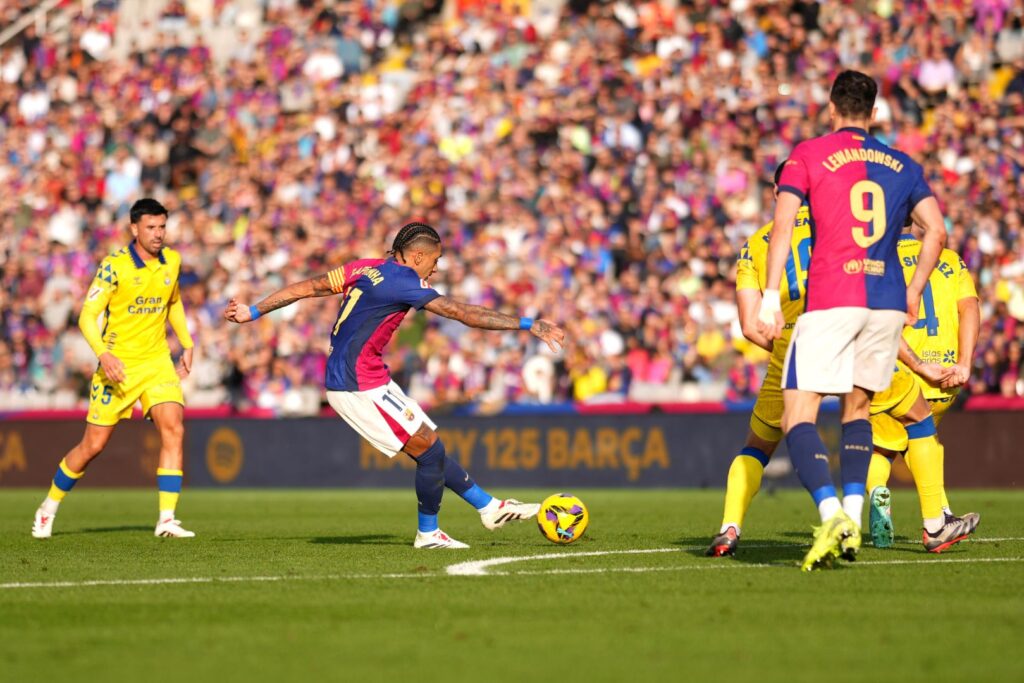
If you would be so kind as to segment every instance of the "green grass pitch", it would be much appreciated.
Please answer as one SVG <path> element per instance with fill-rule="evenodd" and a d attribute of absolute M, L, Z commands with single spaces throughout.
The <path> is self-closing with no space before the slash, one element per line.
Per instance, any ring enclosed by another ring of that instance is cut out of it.
<path fill-rule="evenodd" d="M 380 681 L 830 681 L 1024 681 L 1024 662 L 1018 649 L 1024 623 L 1024 492 L 953 491 L 954 507 L 983 514 L 977 539 L 935 557 L 920 547 L 915 493 L 896 490 L 894 508 L 901 543 L 886 551 L 865 547 L 857 564 L 808 575 L 797 570 L 815 513 L 805 492 L 763 494 L 754 503 L 738 559 L 708 559 L 701 555 L 720 519 L 721 491 L 573 491 L 589 505 L 592 525 L 584 538 L 568 548 L 551 545 L 528 522 L 490 533 L 455 495 L 447 494 L 441 520 L 446 531 L 473 547 L 463 551 L 415 551 L 411 546 L 415 509 L 412 491 L 185 491 L 179 511 L 195 540 L 154 539 L 156 495 L 154 491 L 89 489 L 87 483 L 67 498 L 49 542 L 30 538 L 31 515 L 44 491 L 0 491 L 0 681 Z M 468 568 L 488 575 L 450 575 L 454 563 L 540 555 L 551 556 Z M 496 491 L 536 500 L 542 491 Z"/>

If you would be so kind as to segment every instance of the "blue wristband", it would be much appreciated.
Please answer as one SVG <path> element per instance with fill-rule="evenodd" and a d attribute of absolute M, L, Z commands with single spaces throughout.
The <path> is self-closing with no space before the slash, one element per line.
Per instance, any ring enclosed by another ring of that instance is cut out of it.
<path fill-rule="evenodd" d="M 519 323 L 519 330 L 530 330 L 534 323 L 534 319 L 527 317 L 521 317 Z"/>
<path fill-rule="evenodd" d="M 250 305 L 249 309 L 251 316 L 251 320 L 254 321 L 260 318 L 261 314 L 256 305 Z"/>

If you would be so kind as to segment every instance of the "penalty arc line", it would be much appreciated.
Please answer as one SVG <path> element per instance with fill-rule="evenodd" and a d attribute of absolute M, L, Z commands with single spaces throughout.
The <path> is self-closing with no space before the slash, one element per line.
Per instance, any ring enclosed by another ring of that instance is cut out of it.
<path fill-rule="evenodd" d="M 518 562 L 614 555 L 646 554 L 703 550 L 704 546 L 690 546 L 678 548 L 664 548 L 603 551 L 548 553 L 540 555 L 524 556 L 508 556 L 460 563 L 449 565 L 446 569 L 447 574 L 455 576 L 485 576 L 490 574 L 489 568 Z M 743 547 L 758 549 L 795 547 L 804 547 L 805 544 L 791 543 L 793 544 L 750 544 Z M 988 539 L 971 539 L 971 543 L 985 542 L 989 543 L 1024 540 L 1024 538 L 990 538 Z M 779 565 L 763 565 L 747 564 L 746 566 L 781 566 Z M 499 572 L 494 575 L 507 574 L 509 572 Z M 859 564 L 873 564 L 867 561 Z M 889 561 L 893 564 L 902 561 Z M 704 567 L 695 566 L 694 568 L 704 569 Z M 916 561 L 904 561 L 912 563 Z"/>
<path fill-rule="evenodd" d="M 616 567 L 536 570 L 486 573 L 482 576 L 521 576 L 618 573 L 637 573 L 747 569 L 794 568 L 795 563 L 747 563 L 696 565 L 686 565 L 662 567 Z M 985 563 L 1023 562 L 1024 557 L 1010 557 L 1006 558 L 957 558 L 938 560 L 931 562 L 925 560 L 861 561 L 854 563 L 855 566 L 882 566 L 905 565 L 937 566 L 955 563 L 962 564 Z"/>

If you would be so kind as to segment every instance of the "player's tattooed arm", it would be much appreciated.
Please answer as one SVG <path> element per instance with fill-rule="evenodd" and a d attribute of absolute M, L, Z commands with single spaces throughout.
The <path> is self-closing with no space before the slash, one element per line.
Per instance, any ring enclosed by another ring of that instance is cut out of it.
<path fill-rule="evenodd" d="M 515 330 L 519 328 L 519 318 L 504 314 L 495 310 L 455 300 L 445 296 L 439 296 L 425 305 L 427 310 L 436 314 L 461 322 L 470 327 L 492 330 Z"/>
<path fill-rule="evenodd" d="M 519 330 L 520 319 L 491 309 L 462 302 L 441 295 L 425 305 L 426 310 L 451 319 L 457 320 L 471 327 L 493 330 Z M 565 332 L 552 322 L 541 319 L 535 319 L 529 331 L 547 344 L 552 351 L 557 351 L 564 342 Z"/>
<path fill-rule="evenodd" d="M 914 372 L 923 378 L 933 386 L 939 386 L 949 377 L 952 372 L 952 368 L 948 368 L 936 363 L 927 363 L 916 354 L 906 341 L 901 337 L 898 358 Z"/>
<path fill-rule="evenodd" d="M 307 280 L 291 284 L 271 294 L 256 304 L 255 309 L 262 315 L 291 304 L 302 299 L 314 297 L 321 297 L 337 293 L 332 286 L 328 275 L 324 274 Z M 250 307 L 242 304 L 235 299 L 231 299 L 225 311 L 225 318 L 230 321 L 240 323 L 248 322 L 253 319 Z"/>
<path fill-rule="evenodd" d="M 306 298 L 327 296 L 335 293 L 331 286 L 327 274 L 289 285 L 275 292 L 255 305 L 261 315 L 277 309 L 282 308 L 302 299 Z"/>

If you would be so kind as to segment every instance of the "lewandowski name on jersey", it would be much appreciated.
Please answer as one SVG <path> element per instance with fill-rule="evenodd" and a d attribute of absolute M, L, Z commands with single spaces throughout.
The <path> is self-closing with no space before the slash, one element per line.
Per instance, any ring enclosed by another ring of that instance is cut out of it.
<path fill-rule="evenodd" d="M 906 287 L 896 246 L 907 217 L 919 202 L 932 195 L 921 166 L 904 153 L 888 147 L 859 128 L 844 128 L 831 134 L 805 141 L 797 146 L 783 168 L 778 191 L 791 193 L 808 202 L 811 216 L 813 251 L 808 269 L 806 307 L 808 311 L 850 306 L 886 310 L 903 310 L 906 305 Z"/>

